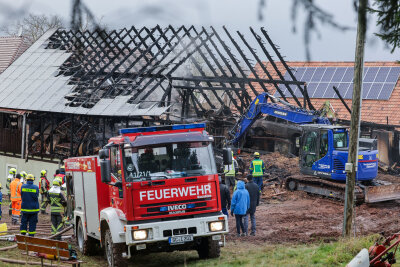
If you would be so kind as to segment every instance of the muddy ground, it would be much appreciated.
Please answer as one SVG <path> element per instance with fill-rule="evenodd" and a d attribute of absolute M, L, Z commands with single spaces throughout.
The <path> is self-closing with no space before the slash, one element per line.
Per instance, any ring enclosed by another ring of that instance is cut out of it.
<path fill-rule="evenodd" d="M 266 243 L 309 243 L 317 240 L 328 241 L 336 239 L 341 236 L 343 217 L 343 203 L 338 201 L 307 194 L 303 192 L 287 192 L 279 183 L 282 177 L 298 173 L 298 158 L 289 158 L 276 153 L 262 155 L 270 174 L 267 179 L 278 177 L 277 183 L 271 183 L 265 188 L 261 203 L 256 212 L 257 232 L 255 237 L 236 237 L 235 220 L 230 215 L 229 222 L 230 232 L 227 237 L 227 242 L 241 240 L 257 244 Z M 356 227 L 357 235 L 385 232 L 388 234 L 400 231 L 400 201 L 391 201 L 382 203 L 356 206 Z M 400 182 L 400 176 L 396 176 L 380 173 L 378 179 L 394 182 Z M 6 222 L 10 226 L 11 219 L 8 215 L 8 209 L 7 205 L 2 205 L 3 217 L 0 223 Z M 39 225 L 50 225 L 50 215 L 39 215 Z M 252 159 L 251 154 L 243 154 L 243 158 L 248 162 Z M 43 235 L 48 236 L 50 228 L 42 227 Z M 66 234 L 71 235 L 72 231 Z"/>
<path fill-rule="evenodd" d="M 280 187 L 280 180 L 288 175 L 299 174 L 298 162 L 298 158 L 290 158 L 283 156 L 278 153 L 273 153 L 261 156 L 265 163 L 270 174 L 268 179 L 276 177 L 278 182 L 271 184 L 265 188 L 261 203 L 256 212 L 257 232 L 255 237 L 236 237 L 235 223 L 234 218 L 230 217 L 229 222 L 230 233 L 227 240 L 236 240 L 240 239 L 255 243 L 309 243 L 317 240 L 328 241 L 336 239 L 341 236 L 343 220 L 344 206 L 341 202 L 301 192 L 288 192 L 283 188 Z M 364 204 L 357 206 L 355 211 L 356 217 L 355 222 L 357 235 L 361 235 L 384 232 L 388 234 L 400 231 L 399 217 L 400 215 L 400 201 L 390 201 L 374 204 Z M 393 183 L 400 183 L 400 176 L 395 176 L 382 173 L 379 173 L 378 179 L 392 182 Z M 249 154 L 241 155 L 248 163 L 253 157 Z"/>

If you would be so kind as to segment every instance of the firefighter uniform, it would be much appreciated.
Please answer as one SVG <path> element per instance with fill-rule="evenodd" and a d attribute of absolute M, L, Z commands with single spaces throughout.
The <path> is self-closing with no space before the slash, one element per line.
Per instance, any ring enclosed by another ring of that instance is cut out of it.
<path fill-rule="evenodd" d="M 260 193 L 261 192 L 263 183 L 263 175 L 265 171 L 265 167 L 264 163 L 260 158 L 260 154 L 257 152 L 254 153 L 255 158 L 251 163 L 250 169 L 250 173 L 252 174 L 254 182 L 258 185 L 259 189 Z"/>
<path fill-rule="evenodd" d="M 225 177 L 225 183 L 227 186 L 229 190 L 230 187 L 234 188 L 236 185 L 236 170 L 238 166 L 236 165 L 238 165 L 235 159 L 234 160 L 234 155 L 232 151 L 232 164 L 230 165 L 225 165 L 224 169 Z"/>
<path fill-rule="evenodd" d="M 47 178 L 47 172 L 46 170 L 42 170 L 41 172 L 41 176 L 39 186 L 39 191 L 41 195 L 41 205 L 40 209 L 42 214 L 46 214 L 46 210 L 48 203 L 47 198 L 47 194 L 50 188 L 50 183 Z"/>
<path fill-rule="evenodd" d="M 20 216 L 21 210 L 21 191 L 22 183 L 20 180 L 21 177 L 20 174 L 17 174 L 14 180 L 11 182 L 10 187 L 11 194 L 12 212 L 12 224 L 15 225 L 17 224 Z"/>
<path fill-rule="evenodd" d="M 39 203 L 39 190 L 38 186 L 33 184 L 34 178 L 33 174 L 28 174 L 26 178 L 26 184 L 22 185 L 21 190 L 21 197 L 22 201 L 21 208 L 22 215 L 20 228 L 20 232 L 23 236 L 27 233 L 28 225 L 29 223 L 29 228 L 28 235 L 33 237 L 36 233 L 36 226 L 38 221 Z"/>
<path fill-rule="evenodd" d="M 11 196 L 10 185 L 13 180 L 15 177 L 17 170 L 14 168 L 10 168 L 8 177 L 7 178 L 6 186 L 8 198 L 10 200 L 9 207 L 9 215 L 13 214 L 12 213 L 11 200 Z"/>
<path fill-rule="evenodd" d="M 65 182 L 65 169 L 63 165 L 61 168 L 57 170 L 55 175 L 54 178 L 55 180 L 56 178 L 61 180 L 61 184 L 62 186 Z"/>
<path fill-rule="evenodd" d="M 48 199 L 50 202 L 51 217 L 52 229 L 52 233 L 53 235 L 60 231 L 62 227 L 63 223 L 62 222 L 62 215 L 64 208 L 65 205 L 66 207 L 66 199 L 62 192 L 61 191 L 61 184 L 58 178 L 53 181 L 53 185 L 51 188 L 48 193 Z M 57 239 L 61 239 L 60 235 Z"/>

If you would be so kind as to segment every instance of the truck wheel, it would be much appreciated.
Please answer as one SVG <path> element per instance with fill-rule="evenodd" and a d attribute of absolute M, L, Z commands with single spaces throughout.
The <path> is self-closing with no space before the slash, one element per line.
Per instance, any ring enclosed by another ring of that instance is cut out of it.
<path fill-rule="evenodd" d="M 125 266 L 127 265 L 124 258 L 122 257 L 122 253 L 124 252 L 126 248 L 125 244 L 121 243 L 117 244 L 113 244 L 111 232 L 108 228 L 105 233 L 105 239 L 104 243 L 105 251 L 105 256 L 110 267 L 116 267 Z"/>
<path fill-rule="evenodd" d="M 95 255 L 97 250 L 97 248 L 96 244 L 98 241 L 88 236 L 86 241 L 84 237 L 83 225 L 82 220 L 79 220 L 78 223 L 77 232 L 76 237 L 77 235 L 77 242 L 80 252 L 85 255 Z"/>
<path fill-rule="evenodd" d="M 216 258 L 220 257 L 220 250 L 219 241 L 217 240 L 212 240 L 212 237 L 204 237 L 206 238 L 202 238 L 202 240 L 197 249 L 199 256 L 202 259 L 212 258 Z"/>

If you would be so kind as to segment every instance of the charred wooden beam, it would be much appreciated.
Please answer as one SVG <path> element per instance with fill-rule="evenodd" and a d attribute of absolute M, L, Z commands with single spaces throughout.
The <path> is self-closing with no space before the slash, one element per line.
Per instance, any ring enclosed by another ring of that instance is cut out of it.
<path fill-rule="evenodd" d="M 333 89 L 338 96 L 342 103 L 345 107 L 349 113 L 350 114 L 351 114 L 351 110 L 341 95 L 339 91 L 336 87 L 337 86 L 333 86 Z"/>

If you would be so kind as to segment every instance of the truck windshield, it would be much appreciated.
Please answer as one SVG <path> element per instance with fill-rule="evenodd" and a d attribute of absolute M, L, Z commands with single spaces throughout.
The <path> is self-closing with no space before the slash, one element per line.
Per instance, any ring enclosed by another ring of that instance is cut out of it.
<path fill-rule="evenodd" d="M 165 179 L 216 174 L 215 162 L 213 156 L 211 144 L 207 142 L 193 142 L 191 143 L 179 143 L 159 144 L 154 146 L 138 147 L 130 147 L 124 149 L 124 154 L 125 178 L 127 182 L 138 181 L 149 179 L 155 180 L 160 179 Z"/>

